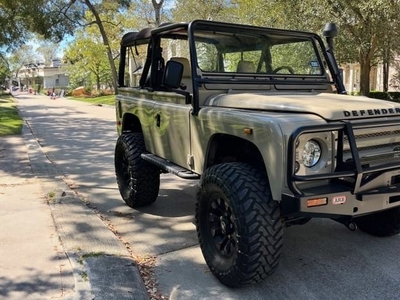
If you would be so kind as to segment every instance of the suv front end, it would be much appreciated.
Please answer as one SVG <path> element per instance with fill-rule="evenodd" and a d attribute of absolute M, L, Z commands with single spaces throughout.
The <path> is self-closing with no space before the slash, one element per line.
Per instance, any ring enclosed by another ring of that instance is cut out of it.
<path fill-rule="evenodd" d="M 382 120 L 344 120 L 323 125 L 302 127 L 295 130 L 290 136 L 288 142 L 287 186 L 290 192 L 282 195 L 282 206 L 284 215 L 329 216 L 336 218 L 347 216 L 351 218 L 395 207 L 400 206 L 400 117 L 393 117 Z"/>

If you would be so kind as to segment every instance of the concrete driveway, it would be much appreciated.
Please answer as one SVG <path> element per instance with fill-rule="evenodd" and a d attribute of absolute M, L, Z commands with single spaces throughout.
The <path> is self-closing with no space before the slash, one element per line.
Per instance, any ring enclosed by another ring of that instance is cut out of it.
<path fill-rule="evenodd" d="M 262 283 L 238 289 L 229 289 L 218 282 L 208 270 L 199 248 L 194 224 L 195 194 L 196 182 L 182 180 L 171 175 L 162 175 L 161 186 L 158 200 L 150 206 L 138 210 L 134 210 L 125 205 L 120 196 L 115 181 L 113 155 L 116 138 L 115 113 L 112 107 L 101 107 L 64 99 L 53 100 L 44 96 L 30 96 L 20 94 L 18 98 L 20 111 L 49 159 L 64 176 L 66 181 L 71 188 L 79 192 L 111 225 L 120 235 L 122 241 L 129 244 L 135 256 L 142 259 L 153 255 L 156 259 L 155 274 L 160 291 L 170 299 L 395 299 L 400 298 L 400 263 L 399 258 L 400 236 L 383 239 L 369 236 L 358 231 L 352 232 L 342 225 L 329 220 L 311 220 L 307 225 L 290 227 L 284 230 L 284 246 L 280 265 L 276 273 Z"/>

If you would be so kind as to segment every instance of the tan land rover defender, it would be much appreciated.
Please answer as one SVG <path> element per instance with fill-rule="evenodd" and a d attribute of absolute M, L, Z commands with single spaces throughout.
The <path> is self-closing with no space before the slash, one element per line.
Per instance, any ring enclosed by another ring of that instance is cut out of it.
<path fill-rule="evenodd" d="M 327 45 L 314 33 L 197 20 L 189 23 L 176 23 L 129 33 L 122 38 L 118 93 L 116 104 L 117 126 L 119 136 L 115 150 L 115 166 L 119 190 L 124 201 L 133 208 L 150 204 L 157 200 L 161 173 L 169 172 L 186 179 L 199 179 L 196 212 L 196 225 L 200 246 L 206 262 L 214 275 L 227 286 L 236 286 L 263 280 L 277 268 L 282 247 L 283 227 L 295 224 L 303 224 L 314 217 L 329 218 L 376 236 L 390 236 L 400 233 L 400 105 L 390 102 L 346 95 L 332 48 L 332 40 L 337 32 L 333 24 L 328 24 L 324 31 Z"/>

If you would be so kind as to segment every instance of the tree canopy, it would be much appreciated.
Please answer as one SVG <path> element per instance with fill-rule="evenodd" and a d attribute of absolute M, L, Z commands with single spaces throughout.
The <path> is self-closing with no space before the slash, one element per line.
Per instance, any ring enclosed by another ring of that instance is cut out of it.
<path fill-rule="evenodd" d="M 400 44 L 397 40 L 395 32 L 399 29 L 400 21 L 398 17 L 400 10 L 400 0 L 295 0 L 291 1 L 279 0 L 272 1 L 256 0 L 236 0 L 238 19 L 246 23 L 257 25 L 277 27 L 310 31 L 321 33 L 324 24 L 328 22 L 335 22 L 340 30 L 339 36 L 335 39 L 335 50 L 339 63 L 351 63 L 358 62 L 361 68 L 360 81 L 360 92 L 364 95 L 369 95 L 370 79 L 370 73 L 371 67 L 378 62 L 393 61 L 393 52 L 400 52 Z"/>
<path fill-rule="evenodd" d="M 84 36 L 83 32 L 91 32 L 91 41 L 99 45 L 91 50 L 95 53 L 104 52 L 110 68 L 103 68 L 104 72 L 109 72 L 115 85 L 116 79 L 115 63 L 118 56 L 118 44 L 124 32 L 150 26 L 157 26 L 163 22 L 176 21 L 189 21 L 195 19 L 206 19 L 310 31 L 321 33 L 324 25 L 330 21 L 337 23 L 340 33 L 335 42 L 335 51 L 340 64 L 358 62 L 361 67 L 361 93 L 365 95 L 369 94 L 369 76 L 371 67 L 379 62 L 383 63 L 387 74 L 390 63 L 394 61 L 394 54 L 400 52 L 400 42 L 396 37 L 400 24 L 400 0 L 244 0 L 151 0 L 40 0 L 36 1 L 19 0 L 18 3 L 6 0 L 0 0 L 0 24 L 4 30 L 0 34 L 0 42 L 4 47 L 11 48 L 21 44 L 33 32 L 56 41 L 61 39 L 67 34 L 75 33 L 76 38 L 71 47 L 80 45 Z M 97 38 L 92 37 L 96 32 Z M 98 57 L 85 54 L 89 57 Z"/>
<path fill-rule="evenodd" d="M 112 78 L 110 70 L 110 66 L 108 60 L 105 47 L 98 32 L 92 27 L 87 27 L 77 32 L 74 43 L 71 44 L 66 50 L 64 54 L 64 60 L 66 63 L 66 68 L 69 75 L 70 73 L 70 82 L 72 86 L 79 86 L 83 85 L 90 86 L 96 86 L 99 91 L 101 85 L 112 86 Z"/>
<path fill-rule="evenodd" d="M 60 1 L 56 0 L 20 0 L 16 1 L 4 0 L 0 0 L 0 25 L 2 29 L 0 32 L 0 43 L 2 47 L 11 48 L 18 46 L 26 40 L 32 32 L 42 35 L 44 38 L 59 41 L 67 34 L 72 34 L 74 29 L 74 24 L 70 20 L 62 17 L 62 12 L 58 7 Z M 70 18 L 74 18 L 77 16 L 76 11 L 70 11 Z"/>

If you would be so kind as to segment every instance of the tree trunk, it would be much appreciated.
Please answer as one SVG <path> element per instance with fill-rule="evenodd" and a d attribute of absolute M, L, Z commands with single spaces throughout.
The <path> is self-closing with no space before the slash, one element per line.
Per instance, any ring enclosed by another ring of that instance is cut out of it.
<path fill-rule="evenodd" d="M 390 57 L 390 44 L 391 43 L 387 42 L 384 44 L 383 55 L 383 90 L 384 92 L 388 92 L 389 79 L 389 75 Z"/>
<path fill-rule="evenodd" d="M 101 19 L 95 7 L 91 4 L 90 0 L 85 0 L 85 3 L 93 14 L 95 18 L 96 24 L 97 24 L 101 34 L 103 41 L 104 46 L 105 46 L 111 70 L 113 79 L 113 85 L 114 93 L 116 93 L 117 82 L 118 78 L 117 77 L 117 73 L 115 64 L 111 50 L 110 44 Z"/>
<path fill-rule="evenodd" d="M 360 94 L 368 97 L 370 93 L 370 77 L 371 63 L 372 59 L 377 47 L 378 41 L 377 34 L 371 34 L 370 42 L 365 45 L 361 44 L 359 50 L 360 75 Z"/>
<path fill-rule="evenodd" d="M 98 74 L 96 74 L 96 81 L 97 91 L 100 92 L 101 84 L 100 75 Z"/>
<path fill-rule="evenodd" d="M 371 68 L 370 61 L 363 59 L 365 60 L 360 60 L 360 94 L 368 97 L 370 93 L 370 72 Z"/>
<path fill-rule="evenodd" d="M 163 5 L 164 1 L 165 0 L 162 0 L 158 2 L 156 0 L 152 0 L 152 4 L 155 12 L 155 23 L 156 27 L 159 27 L 161 23 L 161 9 Z"/>
<path fill-rule="evenodd" d="M 371 42 L 371 46 L 366 49 L 360 49 L 359 55 L 360 71 L 360 94 L 368 97 L 370 93 L 370 77 L 371 63 L 372 59 L 376 46 L 376 38 L 374 37 Z"/>
<path fill-rule="evenodd" d="M 388 92 L 389 73 L 389 64 L 388 62 L 384 62 L 383 65 L 383 90 L 384 92 Z"/>

